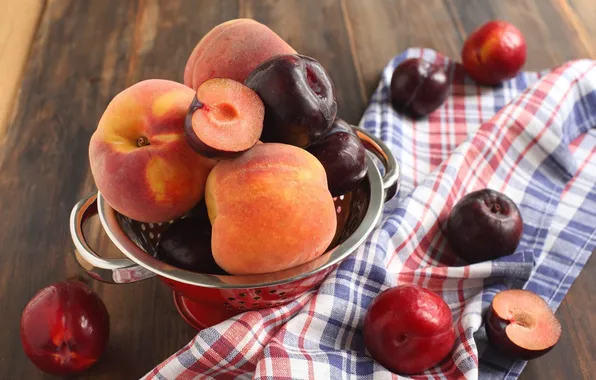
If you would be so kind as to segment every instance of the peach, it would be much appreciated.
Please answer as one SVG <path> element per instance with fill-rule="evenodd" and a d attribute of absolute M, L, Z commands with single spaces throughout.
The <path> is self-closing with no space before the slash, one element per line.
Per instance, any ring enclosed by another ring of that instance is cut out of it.
<path fill-rule="evenodd" d="M 195 153 L 186 141 L 184 127 L 186 114 L 195 94 L 193 90 L 181 84 L 166 80 L 152 79 L 137 83 L 116 95 L 106 108 L 90 141 L 89 156 L 91 171 L 97 187 L 105 199 L 115 210 L 128 217 L 141 222 L 163 222 L 178 218 L 193 207 L 203 197 L 207 177 L 216 162 Z"/>
<path fill-rule="evenodd" d="M 334 236 L 337 225 L 335 206 L 328 188 L 325 170 L 320 162 L 311 154 L 301 148 L 279 143 L 264 143 L 256 145 L 245 153 L 233 159 L 219 161 L 208 176 L 205 197 L 208 212 L 212 225 L 212 251 L 216 263 L 230 274 L 239 275 L 269 273 L 294 267 L 318 257 L 326 251 Z"/>
<path fill-rule="evenodd" d="M 234 19 L 218 25 L 209 31 L 198 43 L 190 55 L 184 70 L 184 84 L 196 90 L 205 81 L 212 78 L 227 78 L 242 82 L 248 77 L 249 73 L 261 63 L 276 55 L 283 54 L 293 54 L 297 52 L 267 26 L 251 19 Z"/>

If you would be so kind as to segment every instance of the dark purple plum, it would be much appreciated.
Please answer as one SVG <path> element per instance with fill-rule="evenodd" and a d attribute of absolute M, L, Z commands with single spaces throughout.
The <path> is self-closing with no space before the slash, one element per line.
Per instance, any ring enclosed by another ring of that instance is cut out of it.
<path fill-rule="evenodd" d="M 307 147 L 306 150 L 315 156 L 322 164 L 325 169 L 327 176 L 328 187 L 333 197 L 338 196 L 346 193 L 354 189 L 367 174 L 366 151 L 361 141 L 354 132 L 350 125 L 340 118 L 336 118 L 332 125 L 330 131 L 319 140 Z"/>
<path fill-rule="evenodd" d="M 470 263 L 474 263 L 496 259 L 514 253 L 520 241 L 523 230 L 523 221 L 517 205 L 506 195 L 492 189 L 483 189 L 466 194 L 453 208 L 448 219 L 447 230 L 447 236 L 449 243 L 456 254 Z"/>
<path fill-rule="evenodd" d="M 188 143 L 197 153 L 209 158 L 227 158 L 236 156 L 249 149 L 257 143 L 263 129 L 264 106 L 258 95 L 244 84 L 230 79 L 216 78 L 206 81 L 198 88 L 185 120 L 185 136 Z"/>
<path fill-rule="evenodd" d="M 265 113 L 261 142 L 273 142 L 289 144 L 304 148 L 326 134 L 335 118 L 337 111 L 337 105 L 332 81 L 325 69 L 314 59 L 306 56 L 295 54 L 288 55 L 278 55 L 264 62 L 255 68 L 246 79 L 245 84 L 259 95 L 265 106 Z"/>
<path fill-rule="evenodd" d="M 561 335 L 561 325 L 547 303 L 539 296 L 531 291 L 518 289 L 501 290 L 493 299 L 485 317 L 485 329 L 489 343 L 504 355 L 514 359 L 531 360 L 546 354 L 557 344 Z"/>
<path fill-rule="evenodd" d="M 157 258 L 173 266 L 200 273 L 213 274 L 226 274 L 215 262 L 211 250 L 211 227 L 210 223 L 202 218 L 196 217 L 187 217 L 176 221 L 165 231 L 162 234 L 157 246 Z"/>
<path fill-rule="evenodd" d="M 447 74 L 442 66 L 425 61 L 420 58 L 411 58 L 405 60 L 397 66 L 393 73 L 390 86 L 391 100 L 393 107 L 399 112 L 407 114 L 416 118 L 424 117 L 435 110 L 443 104 L 448 95 L 450 87 L 450 82 Z"/>

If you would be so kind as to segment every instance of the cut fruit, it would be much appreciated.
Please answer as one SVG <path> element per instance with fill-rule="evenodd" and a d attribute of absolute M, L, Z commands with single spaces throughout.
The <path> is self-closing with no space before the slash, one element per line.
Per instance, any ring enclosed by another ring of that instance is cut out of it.
<path fill-rule="evenodd" d="M 198 88 L 195 98 L 189 108 L 185 123 L 185 132 L 189 145 L 197 152 L 204 156 L 211 158 L 220 158 L 233 157 L 249 149 L 256 144 L 260 137 L 263 129 L 264 109 L 264 104 L 255 92 L 241 83 L 230 79 L 216 78 L 205 82 Z"/>
<path fill-rule="evenodd" d="M 545 301 L 532 291 L 513 289 L 500 292 L 495 296 L 489 309 L 486 321 L 486 331 L 489 342 L 505 355 L 518 359 L 529 360 L 543 355 L 555 346 L 561 336 L 561 325 Z"/>

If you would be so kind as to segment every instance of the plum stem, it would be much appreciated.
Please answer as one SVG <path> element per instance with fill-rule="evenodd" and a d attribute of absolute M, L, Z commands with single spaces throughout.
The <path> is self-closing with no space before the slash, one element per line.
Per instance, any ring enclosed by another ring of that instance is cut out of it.
<path fill-rule="evenodd" d="M 499 213 L 501 209 L 502 208 L 498 205 L 500 204 L 494 203 L 494 204 L 490 206 L 492 207 L 490 209 L 492 213 Z"/>
<path fill-rule="evenodd" d="M 137 146 L 140 147 L 146 146 L 150 145 L 150 143 L 147 137 L 143 136 L 142 136 L 137 139 Z"/>

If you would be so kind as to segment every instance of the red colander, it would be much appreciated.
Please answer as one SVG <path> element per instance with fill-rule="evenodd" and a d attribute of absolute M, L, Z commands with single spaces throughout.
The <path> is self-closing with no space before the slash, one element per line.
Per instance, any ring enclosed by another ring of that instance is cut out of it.
<path fill-rule="evenodd" d="M 119 214 L 105 200 L 99 192 L 89 195 L 76 204 L 70 215 L 70 230 L 75 248 L 74 257 L 88 275 L 99 281 L 120 284 L 130 283 L 156 276 L 164 283 L 173 289 L 174 301 L 179 312 L 186 321 L 197 329 L 208 327 L 245 311 L 272 307 L 287 303 L 318 287 L 329 273 L 333 270 L 364 241 L 377 224 L 381 216 L 384 202 L 392 198 L 399 189 L 399 169 L 395 157 L 384 143 L 360 128 L 353 127 L 368 151 L 378 158 L 384 168 L 383 176 L 372 156 L 367 154 L 368 171 L 366 178 L 353 191 L 335 199 L 338 220 L 336 235 L 327 252 L 311 261 L 296 267 L 273 273 L 240 276 L 205 274 L 189 271 L 172 266 L 155 258 L 157 243 L 162 233 L 171 223 L 142 223 Z M 98 214 L 103 228 L 110 239 L 126 258 L 117 259 L 101 257 L 91 249 L 83 233 L 84 224 L 94 215 Z"/>

